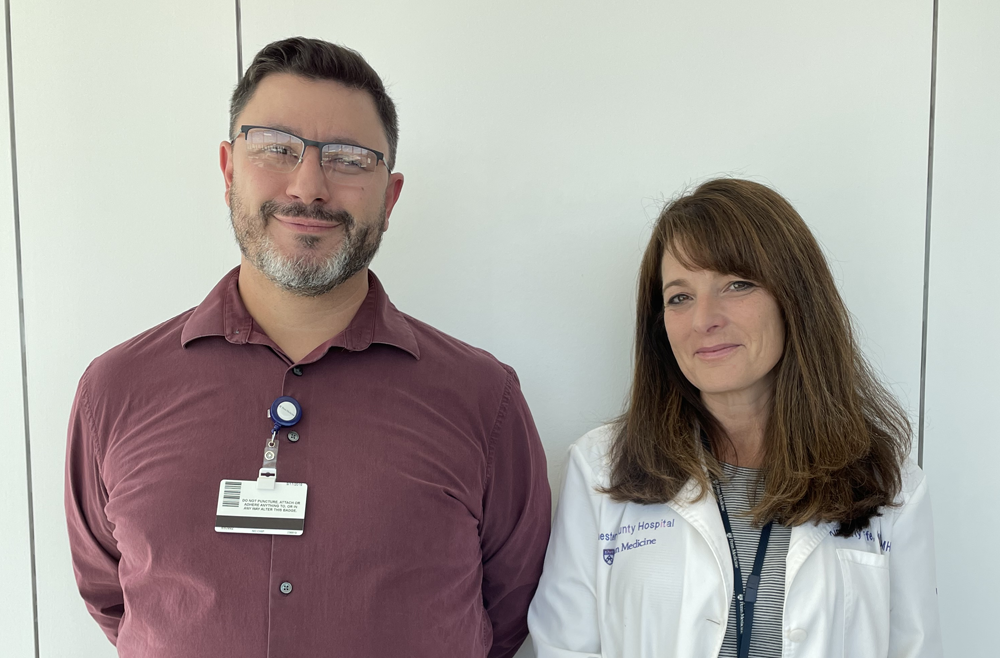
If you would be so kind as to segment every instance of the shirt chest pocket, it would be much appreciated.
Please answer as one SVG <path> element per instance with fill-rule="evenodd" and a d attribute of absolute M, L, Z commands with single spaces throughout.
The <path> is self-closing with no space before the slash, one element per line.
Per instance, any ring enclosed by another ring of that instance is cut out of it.
<path fill-rule="evenodd" d="M 890 599 L 889 556 L 850 549 L 836 549 L 844 583 L 844 656 L 852 658 L 886 658 L 889 646 Z"/>

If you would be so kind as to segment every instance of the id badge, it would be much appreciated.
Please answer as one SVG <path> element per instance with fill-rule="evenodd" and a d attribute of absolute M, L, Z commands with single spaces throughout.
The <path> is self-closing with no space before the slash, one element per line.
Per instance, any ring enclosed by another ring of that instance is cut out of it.
<path fill-rule="evenodd" d="M 215 527 L 216 532 L 279 535 L 303 535 L 307 488 L 305 483 L 274 482 L 271 489 L 259 487 L 257 480 L 222 480 L 220 484 Z"/>

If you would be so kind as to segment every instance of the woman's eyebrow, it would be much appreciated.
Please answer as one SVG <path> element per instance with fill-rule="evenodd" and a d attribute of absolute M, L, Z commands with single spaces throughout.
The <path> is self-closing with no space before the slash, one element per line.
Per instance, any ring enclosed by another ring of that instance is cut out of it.
<path fill-rule="evenodd" d="M 663 286 L 662 291 L 666 291 L 667 288 L 675 286 L 685 286 L 689 283 L 684 279 L 676 279 L 667 283 Z"/>

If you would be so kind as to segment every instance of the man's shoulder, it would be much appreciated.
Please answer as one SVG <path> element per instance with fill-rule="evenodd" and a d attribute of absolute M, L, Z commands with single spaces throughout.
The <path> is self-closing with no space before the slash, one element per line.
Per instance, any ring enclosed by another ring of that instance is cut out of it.
<path fill-rule="evenodd" d="M 192 308 L 180 314 L 142 332 L 111 348 L 93 360 L 87 370 L 88 380 L 105 384 L 123 382 L 129 385 L 134 383 L 129 377 L 141 373 L 146 374 L 157 369 L 159 363 L 182 354 L 183 350 L 181 335 L 186 322 L 195 309 Z"/>
<path fill-rule="evenodd" d="M 431 360 L 436 367 L 448 372 L 475 374 L 478 378 L 501 383 L 509 379 L 516 381 L 516 373 L 512 367 L 502 362 L 487 350 L 474 346 L 403 312 L 403 316 L 413 332 L 420 350 L 420 360 Z"/>

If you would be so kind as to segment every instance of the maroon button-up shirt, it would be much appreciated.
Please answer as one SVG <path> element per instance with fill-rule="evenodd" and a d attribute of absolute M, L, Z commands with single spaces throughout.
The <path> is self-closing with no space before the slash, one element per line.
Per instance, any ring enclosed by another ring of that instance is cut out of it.
<path fill-rule="evenodd" d="M 236 269 L 226 276 L 201 305 L 136 337 L 97 358 L 82 376 L 72 413 L 67 450 L 66 512 L 77 583 L 90 611 L 124 658 L 190 658 L 197 656 L 300 658 L 317 656 L 462 658 L 511 656 L 526 636 L 526 612 L 538 579 L 549 532 L 550 502 L 544 454 L 514 371 L 485 352 L 458 341 L 396 310 L 372 274 L 367 297 L 348 329 L 294 364 L 256 325 L 239 298 Z M 214 531 L 220 479 L 255 479 L 272 426 L 265 413 L 274 399 L 285 394 L 300 401 L 303 412 L 296 443 L 279 431 L 278 480 L 309 484 L 303 536 L 225 534 Z"/>

